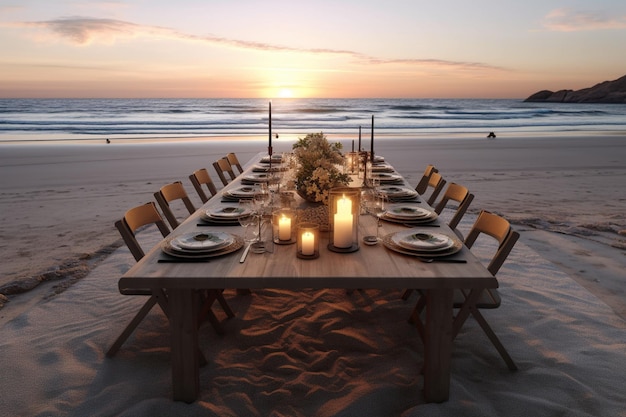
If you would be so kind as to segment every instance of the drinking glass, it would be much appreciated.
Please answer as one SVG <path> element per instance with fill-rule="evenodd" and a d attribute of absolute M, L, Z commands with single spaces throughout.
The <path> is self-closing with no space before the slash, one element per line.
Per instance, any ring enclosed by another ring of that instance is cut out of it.
<path fill-rule="evenodd" d="M 256 211 L 252 200 L 246 199 L 248 200 L 239 200 L 239 208 L 243 209 L 242 213 L 249 213 L 246 215 L 238 217 L 239 224 L 244 228 L 244 240 L 249 243 L 253 242 L 258 239 L 257 218 Z"/>
<path fill-rule="evenodd" d="M 376 235 L 376 239 L 380 240 L 379 234 L 379 230 L 382 225 L 381 218 L 387 208 L 388 202 L 386 194 L 378 192 L 376 192 L 370 206 L 370 212 L 377 220 Z"/>
<path fill-rule="evenodd" d="M 387 196 L 383 193 L 378 192 L 374 189 L 370 189 L 366 195 L 365 204 L 365 209 L 366 213 L 371 215 L 375 220 L 376 234 L 364 237 L 365 243 L 372 244 L 381 240 L 379 230 L 382 225 L 381 218 L 388 205 Z"/>
<path fill-rule="evenodd" d="M 256 191 L 254 195 L 254 202 L 257 213 L 264 214 L 271 200 L 271 196 L 268 185 L 267 183 L 261 183 Z"/>

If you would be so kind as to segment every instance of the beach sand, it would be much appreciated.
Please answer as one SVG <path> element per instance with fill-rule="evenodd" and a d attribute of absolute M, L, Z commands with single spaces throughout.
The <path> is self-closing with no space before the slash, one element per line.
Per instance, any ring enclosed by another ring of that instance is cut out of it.
<path fill-rule="evenodd" d="M 499 275 L 505 300 L 502 307 L 486 316 L 521 369 L 511 375 L 472 318 L 455 343 L 450 401 L 442 405 L 423 404 L 419 366 L 421 347 L 417 333 L 405 322 L 412 305 L 395 292 L 363 291 L 348 297 L 342 292 L 325 290 L 296 293 L 275 290 L 259 291 L 248 297 L 227 294 L 238 316 L 227 323 L 227 335 L 218 338 L 209 326 L 202 333 L 202 348 L 211 363 L 201 371 L 201 400 L 192 405 L 171 403 L 166 319 L 155 309 L 114 360 L 104 358 L 105 351 L 142 302 L 117 294 L 117 280 L 134 262 L 112 224 L 129 208 L 154 199 L 152 195 L 163 184 L 181 179 L 196 205 L 201 205 L 187 177 L 194 170 L 205 166 L 217 181 L 210 163 L 233 150 L 243 162 L 264 149 L 263 140 L 218 140 L 154 144 L 122 143 L 78 145 L 0 145 L 0 212 L 2 268 L 0 287 L 9 300 L 0 311 L 2 370 L 0 415 L 172 415 L 185 412 L 207 415 L 595 415 L 625 416 L 626 395 L 622 391 L 626 366 L 626 297 L 624 287 L 626 260 L 626 138 L 622 136 L 573 137 L 479 138 L 419 140 L 380 138 L 375 150 L 407 178 L 416 183 L 427 163 L 435 164 L 446 180 L 466 185 L 476 197 L 460 229 L 466 232 L 480 209 L 495 211 L 509 219 L 523 236 Z M 290 150 L 291 140 L 275 140 L 275 152 Z M 350 139 L 340 139 L 349 150 Z"/>

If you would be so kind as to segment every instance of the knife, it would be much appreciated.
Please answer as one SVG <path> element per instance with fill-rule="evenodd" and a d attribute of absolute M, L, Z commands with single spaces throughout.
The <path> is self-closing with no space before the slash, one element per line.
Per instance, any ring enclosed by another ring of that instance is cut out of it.
<path fill-rule="evenodd" d="M 411 228 L 430 227 L 440 227 L 440 225 L 439 224 L 425 223 L 403 223 L 403 226 Z"/>
<path fill-rule="evenodd" d="M 251 246 L 252 242 L 251 242 L 249 243 L 248 243 L 244 250 L 244 251 L 239 261 L 241 263 L 243 263 L 245 260 L 247 256 Z"/>

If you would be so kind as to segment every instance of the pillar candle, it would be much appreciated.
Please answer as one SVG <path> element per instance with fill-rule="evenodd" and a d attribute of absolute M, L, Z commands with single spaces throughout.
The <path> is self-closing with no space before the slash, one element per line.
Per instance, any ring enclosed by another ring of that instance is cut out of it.
<path fill-rule="evenodd" d="M 287 217 L 283 214 L 279 219 L 279 223 L 278 227 L 279 229 L 279 240 L 290 240 L 291 238 L 291 218 Z"/>
<path fill-rule="evenodd" d="M 352 202 L 349 198 L 345 198 L 345 193 L 341 198 L 337 200 L 337 209 L 336 213 L 339 214 L 351 214 L 352 212 Z"/>
<path fill-rule="evenodd" d="M 339 248 L 350 248 L 352 245 L 352 237 L 353 215 L 351 214 L 338 213 L 334 215 L 334 240 L 333 245 Z"/>
<path fill-rule="evenodd" d="M 337 201 L 337 210 L 334 216 L 334 246 L 341 248 L 349 248 L 352 244 L 352 228 L 353 224 L 352 205 L 352 201 L 344 195 L 339 199 Z"/>
<path fill-rule="evenodd" d="M 314 240 L 314 234 L 311 232 L 306 231 L 302 235 L 302 255 L 309 256 L 314 255 L 315 251 Z"/>

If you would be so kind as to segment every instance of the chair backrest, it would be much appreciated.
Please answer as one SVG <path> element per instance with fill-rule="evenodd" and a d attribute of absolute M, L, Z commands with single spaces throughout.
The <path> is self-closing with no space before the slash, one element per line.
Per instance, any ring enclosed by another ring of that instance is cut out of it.
<path fill-rule="evenodd" d="M 424 172 L 422 177 L 418 183 L 415 189 L 419 194 L 423 194 L 426 192 L 431 174 L 434 173 L 438 172 L 438 170 L 432 164 L 428 164 Z"/>
<path fill-rule="evenodd" d="M 115 222 L 115 225 L 122 237 L 125 243 L 136 260 L 139 261 L 145 254 L 136 238 L 135 234 L 138 228 L 151 224 L 155 224 L 165 238 L 170 232 L 170 231 L 162 218 L 153 201 L 143 205 L 132 208 L 126 212 L 123 218 Z"/>
<path fill-rule="evenodd" d="M 243 173 L 243 169 L 236 155 L 236 154 L 231 152 L 226 155 L 227 160 L 228 160 L 231 167 L 233 166 L 237 167 L 238 170 L 240 174 Z"/>
<path fill-rule="evenodd" d="M 458 204 L 456 212 L 448 223 L 449 227 L 454 230 L 458 225 L 474 198 L 474 195 L 470 193 L 466 187 L 455 183 L 449 183 L 449 184 L 442 198 L 436 206 L 434 211 L 438 214 L 440 214 L 450 201 L 456 201 Z"/>
<path fill-rule="evenodd" d="M 200 198 L 202 203 L 206 203 L 209 199 L 217 194 L 217 190 L 215 185 L 212 180 L 208 172 L 205 168 L 197 170 L 190 175 L 189 178 L 192 184 Z M 206 185 L 211 195 L 210 197 L 206 195 L 202 185 Z"/>
<path fill-rule="evenodd" d="M 213 166 L 223 184 L 223 185 L 227 185 L 229 181 L 226 177 L 224 173 L 228 173 L 230 180 L 234 180 L 236 177 L 228 160 L 226 157 L 225 157 L 213 162 Z"/>
<path fill-rule="evenodd" d="M 498 248 L 491 260 L 487 268 L 494 275 L 496 275 L 520 236 L 518 232 L 514 231 L 507 220 L 500 216 L 484 210 L 482 210 L 467 236 L 465 240 L 465 245 L 470 249 L 481 232 L 488 235 L 498 241 Z"/>
<path fill-rule="evenodd" d="M 444 187 L 446 182 L 441 175 L 437 172 L 432 172 L 429 178 L 427 188 L 432 188 L 432 192 L 430 196 L 427 201 L 429 205 L 433 206 L 438 196 Z"/>
<path fill-rule="evenodd" d="M 189 198 L 185 190 L 183 184 L 179 181 L 163 186 L 160 190 L 153 194 L 170 225 L 173 230 L 175 228 L 180 224 L 170 206 L 170 202 L 177 200 L 181 200 L 190 214 L 192 214 L 197 210 Z"/>

